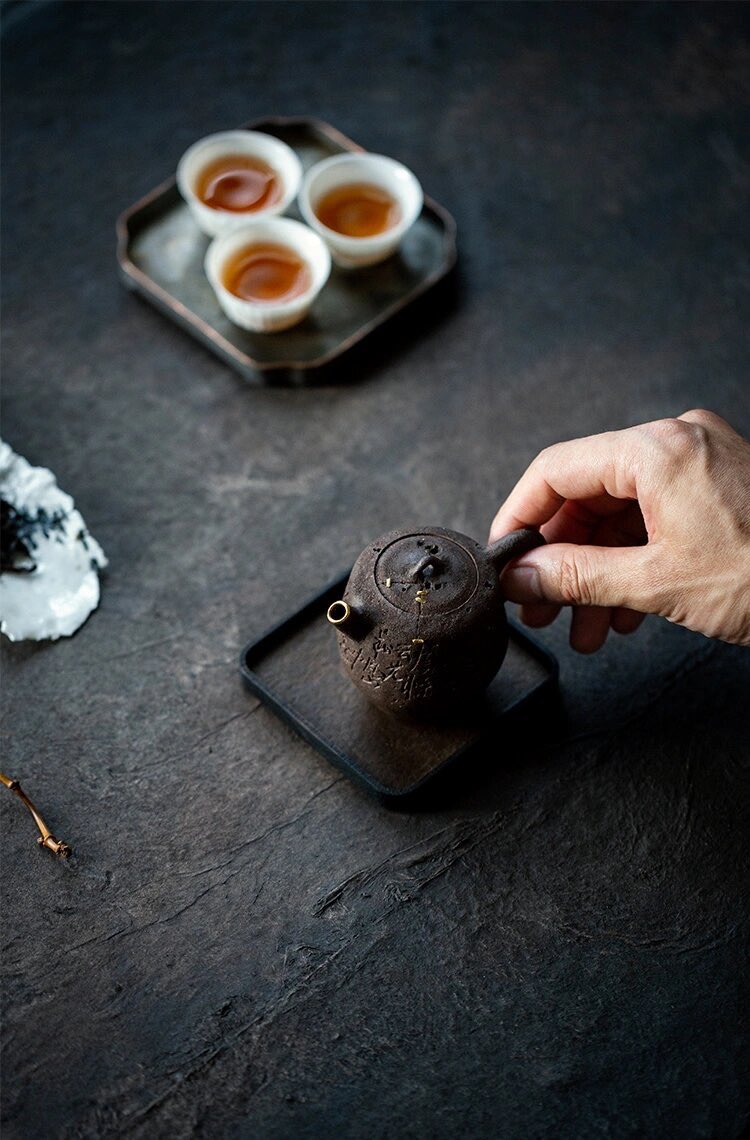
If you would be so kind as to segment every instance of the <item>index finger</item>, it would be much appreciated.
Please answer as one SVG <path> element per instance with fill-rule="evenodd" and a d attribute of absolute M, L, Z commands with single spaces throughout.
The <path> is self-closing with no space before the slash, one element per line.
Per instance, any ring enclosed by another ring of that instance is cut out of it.
<path fill-rule="evenodd" d="M 490 543 L 515 529 L 540 526 L 550 520 L 565 500 L 584 500 L 606 495 L 616 499 L 636 499 L 637 495 L 631 428 L 563 442 L 545 449 L 535 458 L 495 516 L 490 532 Z"/>

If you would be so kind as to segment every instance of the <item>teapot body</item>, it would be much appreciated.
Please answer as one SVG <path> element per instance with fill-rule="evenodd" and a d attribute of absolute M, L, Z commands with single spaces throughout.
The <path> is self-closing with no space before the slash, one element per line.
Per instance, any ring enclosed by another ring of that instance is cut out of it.
<path fill-rule="evenodd" d="M 455 715 L 482 694 L 502 664 L 508 645 L 508 630 L 499 578 L 507 561 L 542 541 L 537 532 L 516 532 L 489 550 L 465 535 L 441 528 L 432 527 L 419 530 L 390 532 L 365 549 L 355 563 L 342 600 L 330 606 L 328 618 L 336 626 L 341 662 L 351 681 L 376 706 L 395 715 L 438 718 Z"/>

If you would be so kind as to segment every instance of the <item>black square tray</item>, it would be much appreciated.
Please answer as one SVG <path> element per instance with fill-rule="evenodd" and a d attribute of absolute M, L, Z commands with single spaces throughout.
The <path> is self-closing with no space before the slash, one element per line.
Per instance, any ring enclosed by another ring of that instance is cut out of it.
<path fill-rule="evenodd" d="M 381 264 L 356 270 L 342 270 L 334 265 L 329 280 L 308 315 L 299 325 L 278 333 L 254 333 L 237 327 L 224 315 L 203 270 L 203 261 L 210 239 L 199 230 L 172 177 L 122 213 L 117 223 L 119 268 L 125 286 L 137 292 L 247 379 L 257 384 L 272 375 L 304 374 L 329 364 L 408 306 L 449 273 L 456 260 L 455 223 L 448 211 L 425 195 L 421 216 L 406 236 L 397 254 Z M 305 170 L 316 162 L 337 153 L 363 149 L 329 124 L 316 119 L 274 117 L 254 121 L 246 126 L 276 136 L 295 150 Z M 299 219 L 296 206 L 286 213 Z"/>
<path fill-rule="evenodd" d="M 386 800 L 410 797 L 481 742 L 488 733 L 520 712 L 528 712 L 556 692 L 558 667 L 556 659 L 511 621 L 509 649 L 503 666 L 490 687 L 485 700 L 466 723 L 446 725 L 415 724 L 395 719 L 371 707 L 341 670 L 335 638 L 325 615 L 330 603 L 340 597 L 348 579 L 348 572 L 259 639 L 250 642 L 241 653 L 240 669 L 248 687 L 333 764 L 374 794 Z"/>

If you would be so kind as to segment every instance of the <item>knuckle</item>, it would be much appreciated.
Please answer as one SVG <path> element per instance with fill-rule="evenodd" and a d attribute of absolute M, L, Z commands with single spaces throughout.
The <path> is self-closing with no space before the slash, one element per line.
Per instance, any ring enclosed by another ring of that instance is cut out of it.
<path fill-rule="evenodd" d="M 652 424 L 644 425 L 644 429 L 663 460 L 670 465 L 681 465 L 704 452 L 709 442 L 709 432 L 704 423 L 674 418 L 658 420 Z"/>
<path fill-rule="evenodd" d="M 666 446 L 679 446 L 685 440 L 690 438 L 694 427 L 687 421 L 675 417 L 671 417 L 656 421 L 648 426 L 651 436 L 661 443 Z"/>
<path fill-rule="evenodd" d="M 678 418 L 679 422 L 688 422 L 708 428 L 727 427 L 726 421 L 722 417 L 707 409 L 701 408 L 694 408 L 686 411 Z"/>
<path fill-rule="evenodd" d="M 555 457 L 559 450 L 558 445 L 552 444 L 542 449 L 537 455 L 534 461 L 534 465 L 539 469 L 544 470 L 554 463 Z"/>
<path fill-rule="evenodd" d="M 573 605 L 589 605 L 594 603 L 594 593 L 590 579 L 586 569 L 586 557 L 582 550 L 564 552 L 558 566 L 558 584 L 559 594 L 564 604 Z"/>

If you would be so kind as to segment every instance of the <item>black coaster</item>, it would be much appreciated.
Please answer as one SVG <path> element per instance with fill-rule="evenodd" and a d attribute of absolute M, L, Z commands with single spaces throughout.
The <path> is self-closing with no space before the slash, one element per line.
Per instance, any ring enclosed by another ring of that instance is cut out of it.
<path fill-rule="evenodd" d="M 503 724 L 538 707 L 556 692 L 558 667 L 556 659 L 511 621 L 507 658 L 480 705 L 475 706 L 464 722 L 439 725 L 398 720 L 372 707 L 342 672 L 335 637 L 325 615 L 329 605 L 341 595 L 348 579 L 347 573 L 259 639 L 249 643 L 242 652 L 239 667 L 250 689 L 331 762 L 371 792 L 386 799 L 411 796 Z"/>

